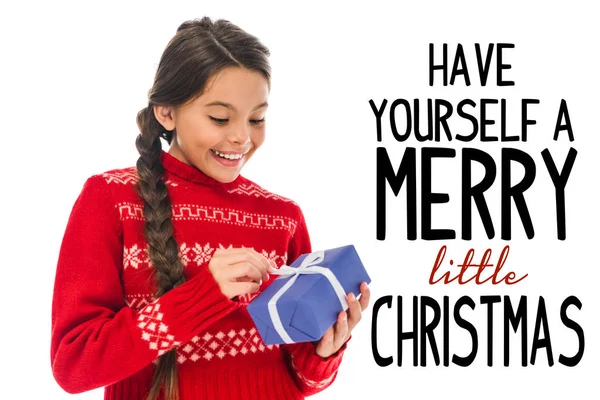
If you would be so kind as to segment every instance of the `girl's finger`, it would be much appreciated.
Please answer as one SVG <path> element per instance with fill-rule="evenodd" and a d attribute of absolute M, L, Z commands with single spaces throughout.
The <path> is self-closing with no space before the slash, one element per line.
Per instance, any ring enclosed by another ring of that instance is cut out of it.
<path fill-rule="evenodd" d="M 265 280 L 268 280 L 268 273 L 273 271 L 270 261 L 262 254 L 259 253 L 252 248 L 247 249 L 254 258 L 263 265 L 266 272 L 265 273 Z"/>
<path fill-rule="evenodd" d="M 370 299 L 370 290 L 366 282 L 363 282 L 360 287 L 361 293 L 359 301 L 362 310 L 364 311 L 367 307 L 369 303 Z"/>
<path fill-rule="evenodd" d="M 362 315 L 361 305 L 354 295 L 353 293 L 349 293 L 347 297 L 348 304 L 349 306 L 348 311 L 349 315 L 348 326 L 349 331 L 351 331 L 361 319 Z"/>
<path fill-rule="evenodd" d="M 338 319 L 335 325 L 335 331 L 333 343 L 336 351 L 344 344 L 347 338 L 348 330 L 348 323 L 347 316 L 346 312 L 343 311 L 338 315 Z"/>
<path fill-rule="evenodd" d="M 267 280 L 268 278 L 267 269 L 265 265 L 258 259 L 253 255 L 249 249 L 229 249 L 227 253 L 223 253 L 219 257 L 219 262 L 231 265 L 244 262 L 249 263 L 255 266 L 260 272 L 262 276 L 262 279 Z"/>
<path fill-rule="evenodd" d="M 259 284 L 253 281 L 248 282 L 227 282 L 225 291 L 228 293 L 226 295 L 231 299 L 233 297 L 256 292 L 259 290 Z"/>
<path fill-rule="evenodd" d="M 261 271 L 253 264 L 249 262 L 241 262 L 233 264 L 228 268 L 226 268 L 223 274 L 227 280 L 232 281 L 241 281 L 245 278 L 249 278 L 253 281 L 260 285 L 262 282 L 263 276 Z"/>
<path fill-rule="evenodd" d="M 333 347 L 334 335 L 334 330 L 333 326 L 326 331 L 321 340 L 321 342 L 322 346 L 329 347 Z"/>

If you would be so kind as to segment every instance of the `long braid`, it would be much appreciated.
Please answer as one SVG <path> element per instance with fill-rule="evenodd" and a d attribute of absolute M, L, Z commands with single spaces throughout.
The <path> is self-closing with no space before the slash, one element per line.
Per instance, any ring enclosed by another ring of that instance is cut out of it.
<path fill-rule="evenodd" d="M 173 225 L 171 219 L 171 203 L 168 191 L 163 178 L 164 168 L 159 158 L 161 151 L 161 133 L 164 129 L 155 118 L 151 106 L 138 112 L 137 121 L 141 133 L 136 139 L 136 147 L 140 155 L 136 164 L 139 179 L 135 188 L 137 192 L 144 202 L 145 231 L 144 232 L 148 247 L 149 257 L 154 266 L 157 286 L 156 298 L 185 282 L 185 278 L 183 273 L 184 267 L 178 256 L 178 245 L 173 236 Z M 148 400 L 155 400 L 164 384 L 167 399 L 178 400 L 176 350 L 174 349 L 160 356 Z"/>
<path fill-rule="evenodd" d="M 140 156 L 136 164 L 139 179 L 134 187 L 144 203 L 145 231 L 149 257 L 154 267 L 158 297 L 185 282 L 183 262 L 179 259 L 178 245 L 173 236 L 173 225 L 171 219 L 171 201 L 163 178 L 164 168 L 160 160 L 161 137 L 171 144 L 177 130 L 167 131 L 154 116 L 153 105 L 178 107 L 200 96 L 204 91 L 207 81 L 219 71 L 227 67 L 241 67 L 260 72 L 270 82 L 269 50 L 258 39 L 226 20 L 213 21 L 208 17 L 183 22 L 164 51 L 157 69 L 154 84 L 149 93 L 149 106 L 137 113 L 137 123 L 141 134 L 136 139 L 136 146 Z M 164 386 L 166 400 L 179 400 L 177 370 L 176 349 L 160 355 L 147 400 L 155 400 Z"/>

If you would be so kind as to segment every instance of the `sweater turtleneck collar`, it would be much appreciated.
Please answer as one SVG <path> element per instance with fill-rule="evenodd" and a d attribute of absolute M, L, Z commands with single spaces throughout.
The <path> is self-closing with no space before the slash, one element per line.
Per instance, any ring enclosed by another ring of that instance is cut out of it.
<path fill-rule="evenodd" d="M 213 186 L 220 186 L 226 188 L 234 187 L 241 179 L 240 174 L 233 182 L 225 183 L 221 182 L 209 176 L 199 169 L 178 159 L 164 150 L 161 150 L 160 159 L 166 171 L 182 179 L 198 184 Z"/>

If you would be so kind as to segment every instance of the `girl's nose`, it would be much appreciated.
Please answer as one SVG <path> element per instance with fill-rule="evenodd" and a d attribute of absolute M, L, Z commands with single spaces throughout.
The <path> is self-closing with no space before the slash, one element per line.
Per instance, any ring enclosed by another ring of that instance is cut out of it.
<path fill-rule="evenodd" d="M 241 124 L 233 127 L 229 134 L 229 138 L 232 142 L 240 144 L 244 144 L 248 142 L 250 138 L 250 127 L 245 124 Z"/>

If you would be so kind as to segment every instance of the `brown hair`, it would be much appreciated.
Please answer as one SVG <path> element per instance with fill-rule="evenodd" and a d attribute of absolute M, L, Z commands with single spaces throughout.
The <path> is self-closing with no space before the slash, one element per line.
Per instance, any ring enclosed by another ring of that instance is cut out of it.
<path fill-rule="evenodd" d="M 173 236 L 173 227 L 171 219 L 171 204 L 168 191 L 163 179 L 164 169 L 159 157 L 162 149 L 161 137 L 170 144 L 176 130 L 168 131 L 155 118 L 153 106 L 157 105 L 178 107 L 201 95 L 209 78 L 225 67 L 241 67 L 259 72 L 270 82 L 269 50 L 255 37 L 247 33 L 227 20 L 220 19 L 213 22 L 208 16 L 182 23 L 162 54 L 153 83 L 148 95 L 149 105 L 137 113 L 137 123 L 141 133 L 136 137 L 136 146 L 140 155 L 136 164 L 139 178 L 134 188 L 144 202 L 145 232 L 150 260 L 154 266 L 157 287 L 156 298 L 185 282 L 183 265 L 179 257 L 179 248 Z M 178 387 L 176 349 L 160 355 L 147 400 L 155 400 L 164 386 L 166 400 L 178 400 Z"/>

